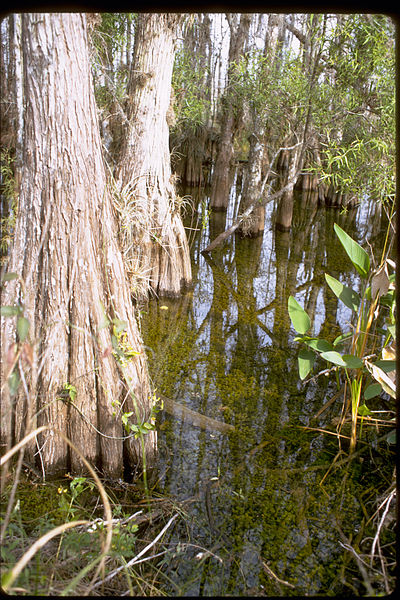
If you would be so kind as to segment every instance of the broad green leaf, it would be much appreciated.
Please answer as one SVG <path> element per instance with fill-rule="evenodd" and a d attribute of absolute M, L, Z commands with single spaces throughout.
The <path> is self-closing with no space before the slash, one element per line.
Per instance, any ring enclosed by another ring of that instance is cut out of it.
<path fill-rule="evenodd" d="M 8 317 L 17 315 L 21 313 L 21 308 L 18 306 L 2 306 L 1 309 L 1 315 L 5 317 Z"/>
<path fill-rule="evenodd" d="M 335 223 L 334 228 L 336 234 L 354 266 L 362 277 L 366 278 L 370 268 L 370 260 L 366 251 L 342 229 Z"/>
<path fill-rule="evenodd" d="M 395 290 L 391 289 L 393 290 L 390 290 L 384 295 L 380 297 L 380 304 L 386 306 L 391 307 L 395 301 Z"/>
<path fill-rule="evenodd" d="M 343 355 L 342 358 L 345 362 L 347 367 L 350 368 L 354 369 L 358 369 L 363 367 L 363 362 L 359 357 L 352 355 Z"/>
<path fill-rule="evenodd" d="M 10 272 L 11 273 L 6 273 L 2 275 L 1 279 L 3 280 L 1 281 L 8 281 L 13 280 L 18 278 L 20 276 L 16 273 Z"/>
<path fill-rule="evenodd" d="M 313 366 L 315 359 L 315 353 L 304 349 L 301 349 L 298 356 L 299 375 L 302 380 L 306 377 L 311 370 Z"/>
<path fill-rule="evenodd" d="M 375 363 L 376 367 L 377 366 L 386 373 L 388 373 L 395 370 L 396 368 L 396 361 L 394 360 L 377 360 Z"/>
<path fill-rule="evenodd" d="M 21 342 L 25 341 L 26 338 L 28 334 L 30 326 L 30 324 L 27 318 L 23 317 L 19 317 L 17 321 L 17 331 Z"/>
<path fill-rule="evenodd" d="M 346 363 L 338 352 L 334 351 L 327 351 L 329 352 L 325 352 L 321 353 L 321 357 L 329 362 L 331 362 L 334 364 L 339 365 L 337 366 L 347 367 Z"/>
<path fill-rule="evenodd" d="M 309 346 L 315 350 L 319 351 L 317 352 L 322 352 L 333 351 L 334 349 L 333 345 L 324 339 L 310 338 L 309 340 L 305 340 L 305 343 Z"/>
<path fill-rule="evenodd" d="M 363 404 L 358 407 L 358 414 L 361 416 L 366 416 L 372 414 L 372 413 L 365 404 Z"/>
<path fill-rule="evenodd" d="M 344 285 L 339 281 L 330 275 L 325 273 L 325 278 L 329 286 L 337 297 L 349 308 L 353 310 L 356 314 L 358 310 L 360 305 L 360 298 L 358 293 L 350 288 Z"/>
<path fill-rule="evenodd" d="M 289 296 L 288 303 L 288 310 L 290 318 L 294 328 L 298 333 L 303 334 L 310 328 L 311 324 L 310 319 L 308 315 L 298 303 L 293 296 Z"/>
<path fill-rule="evenodd" d="M 381 394 L 382 390 L 382 386 L 378 383 L 373 383 L 369 385 L 368 385 L 364 392 L 364 400 L 368 400 Z"/>

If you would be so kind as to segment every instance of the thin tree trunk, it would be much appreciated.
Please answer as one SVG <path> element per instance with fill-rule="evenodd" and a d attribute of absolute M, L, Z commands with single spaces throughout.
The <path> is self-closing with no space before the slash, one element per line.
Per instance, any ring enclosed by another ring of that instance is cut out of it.
<path fill-rule="evenodd" d="M 233 155 L 233 142 L 237 127 L 237 122 L 229 95 L 229 88 L 230 72 L 240 57 L 244 50 L 251 22 L 251 15 L 247 14 L 241 14 L 239 23 L 235 24 L 234 19 L 237 15 L 227 15 L 230 24 L 231 32 L 229 55 L 228 82 L 227 88 L 222 99 L 222 108 L 220 120 L 221 124 L 221 129 L 213 175 L 211 184 L 210 207 L 214 210 L 226 210 L 228 206 L 231 181 L 231 171 Z"/>
<path fill-rule="evenodd" d="M 127 260 L 138 260 L 142 279 L 149 282 L 150 286 L 158 295 L 177 296 L 192 280 L 189 248 L 180 213 L 180 208 L 171 171 L 167 114 L 170 103 L 172 72 L 178 28 L 181 19 L 180 15 L 164 14 L 142 14 L 138 15 L 134 54 L 128 91 L 129 95 L 128 113 L 130 122 L 130 129 L 122 149 L 120 160 L 115 173 L 118 188 L 137 219 L 128 229 L 125 242 Z"/>
<path fill-rule="evenodd" d="M 20 303 L 30 323 L 24 363 L 20 359 L 16 367 L 23 381 L 13 399 L 5 392 L 2 402 L 2 424 L 9 445 L 19 440 L 27 428 L 48 423 L 67 433 L 86 458 L 112 477 L 122 476 L 124 449 L 121 412 L 135 412 L 135 401 L 142 419 L 147 420 L 150 412 L 149 387 L 146 359 L 136 323 L 121 252 L 117 244 L 117 226 L 107 185 L 88 55 L 86 15 L 76 14 L 23 14 L 22 19 L 25 106 L 23 171 L 15 236 L 8 269 L 21 277 L 23 285 L 17 280 L 7 282 L 2 304 Z M 37 447 L 29 447 L 30 460 L 39 447 L 35 463 L 43 465 L 47 473 L 82 472 L 84 468 L 79 457 L 68 449 L 65 443 L 50 431 L 39 436 Z M 125 368 L 120 368 L 112 353 L 112 324 L 105 319 L 104 312 L 108 318 L 126 322 L 126 331 L 130 344 L 138 354 L 127 360 Z M 2 381 L 6 381 L 14 354 L 16 338 L 14 318 L 6 318 L 2 328 Z M 143 456 L 140 440 L 125 440 L 126 454 L 132 466 Z M 156 433 L 150 432 L 143 440 L 148 459 L 155 455 Z M 65 383 L 77 389 L 73 404 L 65 401 Z"/>

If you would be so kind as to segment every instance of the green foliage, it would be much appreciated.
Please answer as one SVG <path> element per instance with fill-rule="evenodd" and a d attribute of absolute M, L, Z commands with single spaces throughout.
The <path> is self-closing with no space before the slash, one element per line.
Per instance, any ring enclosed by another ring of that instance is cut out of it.
<path fill-rule="evenodd" d="M 364 194 L 383 200 L 394 195 L 395 125 L 395 73 L 394 24 L 386 17 L 379 15 L 355 15 L 346 16 L 338 20 L 327 41 L 324 57 L 324 70 L 318 83 L 318 89 L 313 104 L 313 121 L 321 137 L 323 164 L 313 165 L 321 179 L 333 184 L 335 189 L 355 195 L 360 198 Z"/>
<path fill-rule="evenodd" d="M 294 298 L 291 295 L 288 300 L 288 309 L 290 317 L 294 327 L 298 333 L 304 334 L 310 329 L 311 323 L 310 318 L 304 310 Z"/>
<path fill-rule="evenodd" d="M 20 558 L 22 553 L 28 551 L 37 539 L 60 524 L 66 524 L 83 519 L 87 521 L 87 525 L 63 531 L 55 544 L 38 551 L 37 560 L 30 560 L 14 585 L 21 587 L 30 595 L 64 595 L 72 585 L 72 592 L 78 581 L 83 580 L 81 590 L 85 590 L 90 584 L 92 577 L 87 567 L 100 556 L 105 527 L 103 518 L 94 518 L 93 507 L 98 501 L 98 491 L 94 482 L 88 477 L 73 477 L 69 483 L 49 482 L 45 484 L 20 483 L 17 501 L 11 513 L 11 518 L 4 533 L 4 539 L 0 549 L 2 564 L 2 585 L 7 587 L 12 578 L 12 569 Z M 122 559 L 130 559 L 138 553 L 138 523 L 132 517 L 131 510 L 125 510 L 117 501 L 112 505 L 113 535 L 107 565 L 108 573 L 119 565 Z M 2 506 L 8 495 L 8 489 L 2 494 Z M 0 516 L 0 524 L 4 524 L 4 519 Z"/>
<path fill-rule="evenodd" d="M 194 134 L 199 126 L 204 126 L 207 124 L 210 108 L 210 102 L 208 98 L 208 91 L 205 87 L 205 81 L 207 77 L 207 71 L 200 67 L 201 57 L 197 55 L 195 60 L 184 48 L 177 51 L 175 58 L 172 80 L 172 85 L 175 99 L 174 108 L 176 122 L 172 129 L 174 131 L 185 132 Z"/>
<path fill-rule="evenodd" d="M 127 326 L 127 322 L 116 319 L 112 319 L 113 327 L 113 332 L 111 336 L 111 340 L 113 349 L 113 354 L 118 362 L 122 367 L 126 367 L 133 357 L 142 354 L 139 352 L 134 350 L 129 342 L 126 330 Z"/>
<path fill-rule="evenodd" d="M 158 412 L 163 409 L 163 401 L 159 398 L 156 397 L 154 392 L 150 417 L 149 417 L 148 421 L 139 421 L 135 424 L 130 422 L 130 418 L 134 413 L 133 411 L 127 412 L 122 414 L 121 419 L 126 432 L 129 434 L 133 433 L 136 439 L 143 435 L 147 434 L 150 431 L 155 430 L 155 422 L 156 416 Z"/>
<path fill-rule="evenodd" d="M 362 277 L 366 278 L 369 272 L 370 266 L 370 260 L 368 255 L 364 249 L 336 224 L 334 224 L 334 230 L 354 266 Z"/>
<path fill-rule="evenodd" d="M 127 96 L 127 90 L 130 68 L 129 62 L 132 55 L 133 38 L 132 31 L 136 16 L 132 13 L 101 13 L 101 23 L 91 32 L 92 47 L 93 51 L 91 58 L 96 104 L 100 110 L 100 120 L 109 120 L 110 133 L 115 138 L 116 133 L 113 128 L 118 120 L 119 127 L 124 117 L 124 107 Z"/>
<path fill-rule="evenodd" d="M 356 313 L 359 307 L 360 301 L 359 294 L 350 288 L 349 288 L 333 277 L 326 273 L 325 274 L 325 278 L 327 283 L 334 293 L 345 305 L 351 309 Z"/>
<path fill-rule="evenodd" d="M 250 122 L 246 124 L 249 134 L 257 121 L 268 130 L 268 146 L 272 148 L 285 145 L 285 140 L 290 138 L 305 120 L 307 104 L 306 103 L 308 80 L 299 54 L 288 51 L 281 53 L 279 60 L 274 60 L 273 49 L 269 49 L 266 53 L 257 49 L 253 49 L 242 56 L 239 62 L 233 66 L 229 91 L 230 102 L 238 116 L 242 116 L 244 107 L 248 109 L 251 117 Z"/>
<path fill-rule="evenodd" d="M 379 292 L 388 291 L 389 281 L 386 270 L 387 261 L 382 261 L 382 265 L 375 273 L 371 273 L 369 256 L 362 247 L 335 223 L 334 230 L 354 266 L 364 280 L 363 294 L 361 296 L 353 290 L 343 285 L 338 280 L 325 273 L 326 281 L 333 292 L 343 303 L 353 311 L 357 319 L 357 323 L 353 331 L 338 337 L 331 343 L 326 339 L 308 337 L 305 333 L 310 329 L 311 323 L 307 314 L 291 295 L 288 301 L 288 310 L 291 321 L 296 331 L 302 335 L 294 339 L 303 343 L 312 350 L 301 349 L 298 358 L 300 379 L 305 379 L 312 369 L 317 355 L 331 365 L 334 370 L 343 369 L 350 392 L 352 411 L 352 430 L 351 447 L 355 446 L 357 416 L 367 417 L 370 413 L 365 401 L 375 397 L 385 390 L 391 397 L 395 397 L 395 385 L 387 374 L 393 372 L 396 367 L 395 361 L 386 357 L 384 347 L 394 335 L 394 320 L 395 298 L 392 297 L 389 315 L 387 319 L 387 328 L 382 332 L 384 337 L 382 355 L 384 360 L 376 360 L 372 364 L 370 356 L 366 356 L 371 327 L 380 309 L 386 306 L 378 301 L 385 298 L 385 294 Z M 351 340 L 351 354 L 335 350 L 346 340 Z M 361 395 L 364 388 L 364 404 L 360 405 Z M 367 293 L 372 287 L 376 290 L 373 295 Z M 386 278 L 381 274 L 386 273 Z"/>
<path fill-rule="evenodd" d="M 75 386 L 71 384 L 67 383 L 65 383 L 61 392 L 59 396 L 59 398 L 63 400 L 64 401 L 73 403 L 75 400 L 77 394 L 77 390 Z"/>

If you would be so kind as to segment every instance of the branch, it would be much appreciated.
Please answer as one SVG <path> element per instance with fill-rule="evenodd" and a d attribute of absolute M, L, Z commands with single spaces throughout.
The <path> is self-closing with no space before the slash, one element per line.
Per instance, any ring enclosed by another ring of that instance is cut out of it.
<path fill-rule="evenodd" d="M 308 41 L 305 35 L 298 29 L 291 24 L 286 21 L 285 22 L 285 26 L 290 32 L 296 36 L 303 45 L 308 45 Z"/>
<path fill-rule="evenodd" d="M 251 214 L 256 207 L 264 206 L 276 199 L 281 197 L 284 193 L 291 189 L 299 174 L 299 172 L 297 172 L 294 177 L 290 179 L 286 185 L 280 190 L 270 196 L 268 196 L 262 201 L 258 200 L 252 203 L 243 214 L 238 217 L 231 227 L 220 234 L 200 253 L 204 254 L 210 252 L 231 235 L 239 227 L 243 220 Z"/>

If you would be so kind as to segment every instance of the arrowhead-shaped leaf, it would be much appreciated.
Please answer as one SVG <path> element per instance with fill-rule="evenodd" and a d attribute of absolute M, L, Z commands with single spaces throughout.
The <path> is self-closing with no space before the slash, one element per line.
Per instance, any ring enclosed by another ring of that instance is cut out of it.
<path fill-rule="evenodd" d="M 350 288 L 344 285 L 339 281 L 330 275 L 325 273 L 325 278 L 329 286 L 337 297 L 348 307 L 357 313 L 358 309 L 360 305 L 360 298 L 358 293 Z"/>
<path fill-rule="evenodd" d="M 334 228 L 336 234 L 354 266 L 362 277 L 366 278 L 370 268 L 370 260 L 366 251 L 342 229 L 335 223 Z"/>
<path fill-rule="evenodd" d="M 313 366 L 315 358 L 315 353 L 304 349 L 301 349 L 298 356 L 299 375 L 302 380 L 306 377 L 311 370 Z"/>
<path fill-rule="evenodd" d="M 289 296 L 288 303 L 288 310 L 291 321 L 296 331 L 301 334 L 305 334 L 311 326 L 310 318 L 304 310 L 298 303 L 293 296 Z"/>
<path fill-rule="evenodd" d="M 346 363 L 338 352 L 332 351 L 327 352 L 321 353 L 321 357 L 329 362 L 331 362 L 339 366 L 346 367 L 347 365 Z"/>
<path fill-rule="evenodd" d="M 363 362 L 359 357 L 352 355 L 342 355 L 342 358 L 345 362 L 347 367 L 350 368 L 354 369 L 358 369 L 363 367 Z"/>
<path fill-rule="evenodd" d="M 396 368 L 396 360 L 378 360 L 374 363 L 386 373 L 390 373 L 390 372 L 395 370 Z"/>
<path fill-rule="evenodd" d="M 378 383 L 373 383 L 369 385 L 368 386 L 364 392 L 364 400 L 368 400 L 381 394 L 382 390 L 382 386 Z"/>
<path fill-rule="evenodd" d="M 327 341 L 323 339 L 314 339 L 305 340 L 306 344 L 315 350 L 319 351 L 317 352 L 322 352 L 333 351 L 334 349 L 333 345 L 331 344 Z"/>

